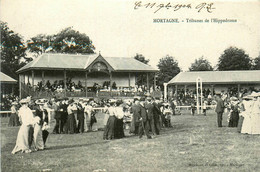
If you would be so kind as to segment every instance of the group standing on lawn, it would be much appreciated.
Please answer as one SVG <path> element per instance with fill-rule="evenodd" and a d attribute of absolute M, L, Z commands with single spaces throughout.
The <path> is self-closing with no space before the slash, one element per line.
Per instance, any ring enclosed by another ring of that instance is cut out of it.
<path fill-rule="evenodd" d="M 231 97 L 228 101 L 226 95 L 218 95 L 216 108 L 215 111 L 217 114 L 217 119 L 218 127 L 222 127 L 222 119 L 225 109 L 228 115 L 228 127 L 237 127 L 238 132 L 240 132 L 244 134 L 260 134 L 260 91 L 259 93 L 253 92 L 252 94 L 245 96 L 240 100 L 235 97 Z"/>
<path fill-rule="evenodd" d="M 159 135 L 162 127 L 171 127 L 171 116 L 177 113 L 175 111 L 176 106 L 172 100 L 166 103 L 159 99 L 148 96 L 146 97 L 137 97 L 130 101 L 126 101 L 111 99 L 100 102 L 96 102 L 92 99 L 86 99 L 80 98 L 76 100 L 66 98 L 62 99 L 52 99 L 49 101 L 45 99 L 40 99 L 33 101 L 29 98 L 23 99 L 19 102 L 21 106 L 19 110 L 17 101 L 12 103 L 9 125 L 14 126 L 21 125 L 18 134 L 16 144 L 12 152 L 14 154 L 20 151 L 28 153 L 32 151 L 43 150 L 46 146 L 46 142 L 49 135 L 51 115 L 52 113 L 56 122 L 52 134 L 70 134 L 81 133 L 98 130 L 92 126 L 97 122 L 95 107 L 98 105 L 102 107 L 104 115 L 103 121 L 104 127 L 103 140 L 119 139 L 125 137 L 124 129 L 128 126 L 130 134 L 137 135 L 141 138 L 145 135 L 149 139 L 153 138 L 155 135 Z M 251 95 L 245 96 L 240 100 L 235 97 L 231 97 L 227 102 L 227 95 L 218 95 L 215 110 L 217 114 L 217 121 L 218 127 L 222 127 L 222 118 L 224 112 L 228 112 L 228 127 L 237 127 L 239 132 L 249 134 L 260 134 L 260 93 L 252 93 Z M 203 114 L 206 115 L 206 101 L 204 101 L 203 108 Z M 195 115 L 195 105 L 191 106 L 192 115 Z"/>

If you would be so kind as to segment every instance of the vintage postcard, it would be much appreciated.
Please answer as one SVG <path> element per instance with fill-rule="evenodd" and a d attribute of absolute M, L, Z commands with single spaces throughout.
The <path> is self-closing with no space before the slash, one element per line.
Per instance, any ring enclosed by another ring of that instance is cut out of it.
<path fill-rule="evenodd" d="M 0 0 L 1 37 L 1 171 L 93 171 L 97 172 L 130 171 L 259 171 L 260 108 L 260 0 L 102 0 Z"/>

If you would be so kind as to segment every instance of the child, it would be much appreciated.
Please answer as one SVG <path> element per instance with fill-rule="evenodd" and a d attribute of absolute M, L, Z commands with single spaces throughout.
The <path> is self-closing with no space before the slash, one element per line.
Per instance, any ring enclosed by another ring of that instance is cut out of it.
<path fill-rule="evenodd" d="M 204 100 L 203 105 L 202 109 L 203 107 L 203 112 L 204 116 L 206 116 L 207 102 L 208 101 Z"/>
<path fill-rule="evenodd" d="M 172 127 L 171 124 L 171 118 L 172 112 L 171 108 L 169 104 L 166 104 L 164 109 L 163 113 L 165 117 L 165 127 Z"/>
<path fill-rule="evenodd" d="M 195 104 L 193 102 L 191 105 L 191 114 L 194 116 L 196 108 Z"/>

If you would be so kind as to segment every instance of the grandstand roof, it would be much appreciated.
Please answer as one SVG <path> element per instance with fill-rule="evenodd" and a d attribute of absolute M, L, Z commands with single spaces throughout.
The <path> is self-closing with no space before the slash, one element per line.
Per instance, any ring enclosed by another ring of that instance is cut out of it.
<path fill-rule="evenodd" d="M 63 54 L 51 54 L 47 53 L 49 54 L 43 54 L 26 65 L 18 70 L 17 73 L 20 73 L 28 70 L 35 69 L 56 70 L 63 69 L 76 70 L 80 70 L 84 71 L 99 55 L 95 54 L 87 55 Z M 115 71 L 139 72 L 153 72 L 157 71 L 156 69 L 133 58 L 119 57 L 103 57 Z"/>
<path fill-rule="evenodd" d="M 17 81 L 9 76 L 1 72 L 0 73 L 0 79 L 1 83 L 16 83 Z"/>
<path fill-rule="evenodd" d="M 253 83 L 259 83 L 260 85 L 260 70 L 251 70 L 247 71 L 241 70 L 239 71 L 210 71 L 190 72 L 181 72 L 168 82 L 168 84 L 176 84 L 180 85 L 189 84 L 196 84 L 196 80 L 199 76 L 201 78 L 203 83 L 206 84 L 226 84 Z"/>

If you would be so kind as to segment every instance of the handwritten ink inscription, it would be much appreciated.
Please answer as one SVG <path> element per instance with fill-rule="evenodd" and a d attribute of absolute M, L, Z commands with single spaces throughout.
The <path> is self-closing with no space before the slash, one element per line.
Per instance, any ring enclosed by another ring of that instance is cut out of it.
<path fill-rule="evenodd" d="M 205 11 L 209 13 L 212 13 L 215 8 L 214 5 L 214 3 L 201 3 L 196 5 L 190 4 L 192 3 L 182 4 L 174 4 L 170 2 L 166 3 L 155 3 L 157 2 L 151 3 L 144 3 L 141 1 L 136 1 L 134 5 L 134 8 L 135 10 L 143 8 L 148 9 L 153 9 L 154 11 L 154 13 L 156 13 L 161 10 L 166 9 L 166 10 L 173 9 L 171 10 L 176 11 L 184 9 L 194 9 L 198 11 L 196 12 L 200 12 Z"/>

